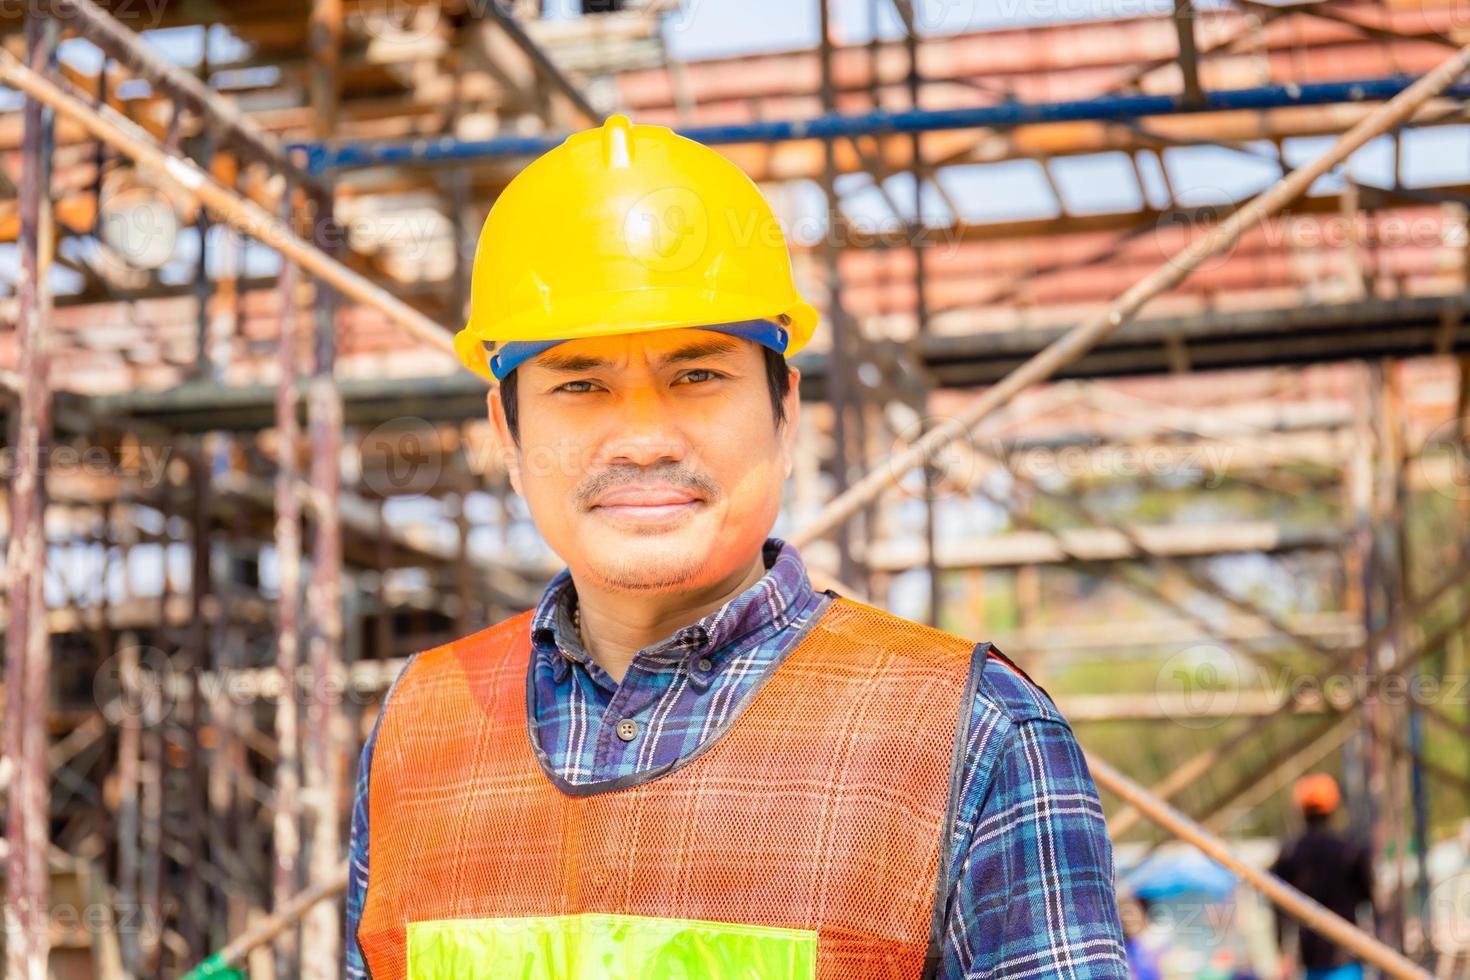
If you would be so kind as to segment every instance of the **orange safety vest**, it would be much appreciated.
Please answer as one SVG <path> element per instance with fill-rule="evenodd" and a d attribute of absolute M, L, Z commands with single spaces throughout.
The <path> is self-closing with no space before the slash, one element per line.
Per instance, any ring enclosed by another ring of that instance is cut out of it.
<path fill-rule="evenodd" d="M 947 880 L 953 812 L 969 710 L 989 648 L 831 593 L 775 669 L 701 749 L 655 771 L 589 785 L 568 784 L 555 775 L 528 728 L 531 611 L 417 656 L 399 679 L 380 719 L 368 791 L 370 876 L 357 935 L 373 980 L 512 976 L 842 978 L 918 978 L 937 969 L 943 912 L 936 885 Z"/>

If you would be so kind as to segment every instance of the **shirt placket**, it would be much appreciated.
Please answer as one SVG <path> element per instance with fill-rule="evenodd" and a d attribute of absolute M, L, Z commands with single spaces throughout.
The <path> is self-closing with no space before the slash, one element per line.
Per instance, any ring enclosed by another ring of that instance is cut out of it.
<path fill-rule="evenodd" d="M 699 644 L 688 638 L 681 638 L 666 645 L 641 651 L 634 659 L 603 714 L 597 737 L 593 763 L 596 779 L 611 779 L 637 771 L 636 759 L 649 750 L 647 740 L 658 736 L 650 723 L 666 697 L 675 696 L 685 660 Z"/>

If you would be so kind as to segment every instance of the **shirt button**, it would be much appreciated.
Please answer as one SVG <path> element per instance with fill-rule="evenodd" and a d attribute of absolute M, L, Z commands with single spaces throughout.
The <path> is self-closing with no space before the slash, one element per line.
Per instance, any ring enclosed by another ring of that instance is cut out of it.
<path fill-rule="evenodd" d="M 624 718 L 618 722 L 616 729 L 616 733 L 619 738 L 625 742 L 629 742 L 636 738 L 638 733 L 638 724 L 633 718 Z"/>
<path fill-rule="evenodd" d="M 703 672 L 707 672 L 711 670 L 713 666 L 712 661 L 708 658 L 700 658 L 696 665 L 698 669 Z"/>

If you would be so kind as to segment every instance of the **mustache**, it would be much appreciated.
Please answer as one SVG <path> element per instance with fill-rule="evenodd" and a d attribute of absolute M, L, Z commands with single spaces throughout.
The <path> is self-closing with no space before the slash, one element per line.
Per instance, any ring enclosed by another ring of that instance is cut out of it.
<path fill-rule="evenodd" d="M 578 485 L 574 493 L 575 499 L 583 509 L 590 509 L 600 497 L 612 490 L 628 485 L 638 485 L 650 483 L 662 483 L 688 491 L 712 502 L 720 496 L 720 486 L 703 474 L 678 464 L 671 464 L 650 469 L 634 465 L 615 466 L 591 476 Z"/>

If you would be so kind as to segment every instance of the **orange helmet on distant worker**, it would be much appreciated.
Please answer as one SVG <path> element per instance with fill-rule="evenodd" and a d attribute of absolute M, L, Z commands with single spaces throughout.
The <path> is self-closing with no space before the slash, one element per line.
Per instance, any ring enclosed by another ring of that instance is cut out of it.
<path fill-rule="evenodd" d="M 1293 799 L 1299 809 L 1306 815 L 1329 815 L 1336 811 L 1341 801 L 1341 794 L 1337 781 L 1330 775 L 1323 772 L 1304 777 L 1295 784 L 1293 791 Z"/>

